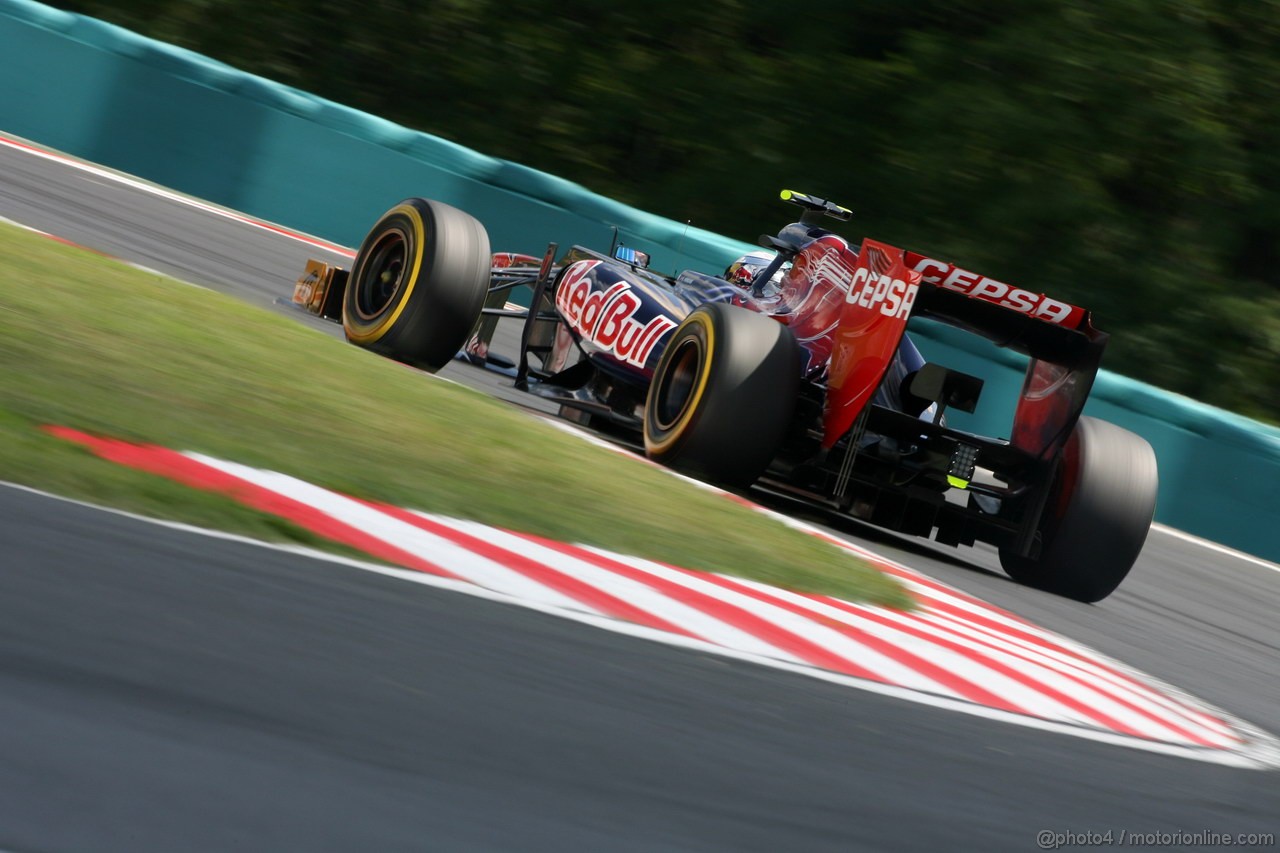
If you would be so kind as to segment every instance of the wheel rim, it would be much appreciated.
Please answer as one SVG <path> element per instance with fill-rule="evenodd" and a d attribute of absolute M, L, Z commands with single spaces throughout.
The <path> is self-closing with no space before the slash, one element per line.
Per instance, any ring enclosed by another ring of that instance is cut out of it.
<path fill-rule="evenodd" d="M 695 337 L 689 337 L 676 343 L 669 367 L 664 373 L 657 390 L 654 409 L 654 419 L 657 426 L 664 431 L 670 430 L 683 419 L 690 405 L 704 361 L 701 341 Z"/>
<path fill-rule="evenodd" d="M 364 320 L 374 319 L 390 307 L 403 286 L 409 252 L 408 242 L 404 234 L 397 229 L 381 234 L 369 252 L 368 259 L 361 267 L 358 279 L 355 283 L 355 307 L 357 315 Z"/>

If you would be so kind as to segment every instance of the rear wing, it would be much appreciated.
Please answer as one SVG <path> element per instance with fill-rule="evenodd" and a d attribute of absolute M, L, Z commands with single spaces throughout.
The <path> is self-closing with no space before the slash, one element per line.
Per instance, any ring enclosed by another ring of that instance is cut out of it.
<path fill-rule="evenodd" d="M 1108 336 L 1094 328 L 1087 310 L 970 272 L 949 264 L 868 239 L 862 245 L 835 336 L 824 418 L 824 446 L 830 447 L 853 426 L 881 383 L 911 317 L 929 317 L 989 339 L 996 344 L 1030 357 L 1010 435 L 1010 444 L 1034 458 L 1046 461 L 1056 456 L 1075 425 L 1094 382 Z"/>
<path fill-rule="evenodd" d="M 1083 309 L 1051 298 L 1043 294 L 1024 290 L 984 276 L 964 270 L 951 264 L 908 251 L 903 253 L 905 263 L 908 268 L 921 274 L 921 282 L 939 289 L 959 293 L 971 298 L 991 303 L 1045 322 L 1078 330 L 1088 319 L 1088 313 Z"/>

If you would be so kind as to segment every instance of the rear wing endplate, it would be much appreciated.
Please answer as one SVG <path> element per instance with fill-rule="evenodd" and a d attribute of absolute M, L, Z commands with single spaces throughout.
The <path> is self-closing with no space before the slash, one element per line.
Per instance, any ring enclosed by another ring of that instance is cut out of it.
<path fill-rule="evenodd" d="M 1055 457 L 1074 427 L 1092 388 L 1108 336 L 1094 328 L 1087 310 L 970 272 L 949 264 L 871 240 L 864 240 L 836 332 L 824 416 L 824 446 L 830 447 L 851 428 L 880 385 L 911 317 L 928 317 L 984 337 L 997 345 L 1030 356 L 1010 435 L 1010 444 L 1032 457 L 1046 461 Z"/>

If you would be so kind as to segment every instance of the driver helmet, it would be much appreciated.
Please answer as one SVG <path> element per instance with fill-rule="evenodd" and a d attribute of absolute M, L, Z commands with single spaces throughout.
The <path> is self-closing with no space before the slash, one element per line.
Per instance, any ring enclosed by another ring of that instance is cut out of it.
<path fill-rule="evenodd" d="M 727 267 L 722 277 L 726 280 L 744 289 L 750 288 L 757 276 L 765 270 L 774 259 L 774 254 L 764 251 L 753 251 L 739 257 Z M 783 264 L 774 274 L 769 281 L 760 290 L 766 297 L 774 295 L 778 292 L 787 265 Z"/>

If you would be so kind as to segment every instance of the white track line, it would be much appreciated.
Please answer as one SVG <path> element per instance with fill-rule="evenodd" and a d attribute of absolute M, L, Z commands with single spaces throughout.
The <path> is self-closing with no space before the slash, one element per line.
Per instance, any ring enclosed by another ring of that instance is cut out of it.
<path fill-rule="evenodd" d="M 1189 543 L 1223 555 L 1232 557 L 1239 560 L 1268 570 L 1280 572 L 1280 564 L 1207 540 L 1197 536 L 1159 523 L 1152 524 L 1152 530 L 1160 532 Z"/>
<path fill-rule="evenodd" d="M 738 660 L 869 692 L 985 719 L 1143 751 L 1243 769 L 1270 770 L 1280 769 L 1280 743 L 1260 731 L 1255 741 L 1238 750 L 1201 749 L 1151 741 L 1016 714 L 843 675 L 736 650 L 631 623 L 591 615 L 578 611 L 567 611 L 485 589 L 461 581 L 356 560 L 298 546 L 269 543 L 234 534 L 144 516 L 57 495 L 20 484 L 0 481 L 1 486 L 176 531 L 252 546 L 396 578 L 403 581 L 560 616 L 614 632 L 719 657 Z"/>
<path fill-rule="evenodd" d="M 929 670 L 951 672 L 976 684 L 978 671 L 990 683 L 991 648 L 972 641 L 921 641 L 918 617 L 884 612 L 875 620 L 871 608 L 853 606 L 870 624 L 858 628 L 897 649 L 914 650 L 921 667 L 905 666 L 831 627 L 831 620 L 815 620 L 804 615 L 815 611 L 809 600 L 793 597 L 789 608 L 782 605 L 792 594 L 731 579 L 718 583 L 713 578 L 641 559 L 588 549 L 601 557 L 691 591 L 706 600 L 737 609 L 848 664 L 831 668 L 846 669 L 851 665 L 908 688 L 959 698 L 957 691 L 925 674 Z M 450 520 L 440 520 L 446 532 L 436 535 L 400 520 L 383 511 L 294 478 L 188 452 L 189 459 L 314 508 L 478 584 L 569 609 L 586 609 L 525 573 L 517 559 L 530 559 L 523 549 L 515 548 L 511 567 L 480 556 L 446 538 L 449 530 L 460 531 Z M 1046 695 L 1032 705 L 1041 715 L 1088 725 L 1112 727 L 1165 741 L 1189 740 L 1224 747 L 1234 746 L 1235 738 L 1187 724 L 1190 714 L 1147 713 L 1107 682 L 1038 668 L 1034 677 L 1024 676 L 1023 686 L 1033 689 L 1036 684 L 1073 702 L 1075 710 Z M 895 620 L 910 629 L 887 625 Z M 492 542 L 486 532 L 478 541 Z M 668 613 L 657 613 L 672 625 Z M 967 648 L 970 654 L 956 651 L 954 647 Z M 1025 656 L 1016 659 L 1025 666 Z"/>
<path fill-rule="evenodd" d="M 69 167 L 106 180 L 208 213 L 348 257 L 354 257 L 354 251 L 321 238 L 253 218 L 245 214 L 215 205 L 141 180 L 67 155 L 46 150 L 31 144 L 0 136 L 0 145 L 46 160 L 60 163 Z"/>

